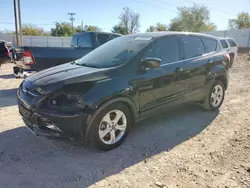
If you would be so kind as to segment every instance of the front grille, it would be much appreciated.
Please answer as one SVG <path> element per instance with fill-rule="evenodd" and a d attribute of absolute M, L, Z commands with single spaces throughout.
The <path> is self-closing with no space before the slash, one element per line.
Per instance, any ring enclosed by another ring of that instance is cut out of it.
<path fill-rule="evenodd" d="M 30 110 L 25 107 L 21 104 L 19 104 L 19 111 L 22 116 L 27 120 L 30 120 L 32 114 Z"/>

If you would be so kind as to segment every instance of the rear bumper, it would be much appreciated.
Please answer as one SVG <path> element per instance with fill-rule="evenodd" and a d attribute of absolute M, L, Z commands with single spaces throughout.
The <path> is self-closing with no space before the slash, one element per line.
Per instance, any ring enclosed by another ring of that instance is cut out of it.
<path fill-rule="evenodd" d="M 36 73 L 37 71 L 32 70 L 30 69 L 26 69 L 16 66 L 14 67 L 13 68 L 13 72 L 16 77 L 26 77 Z"/>

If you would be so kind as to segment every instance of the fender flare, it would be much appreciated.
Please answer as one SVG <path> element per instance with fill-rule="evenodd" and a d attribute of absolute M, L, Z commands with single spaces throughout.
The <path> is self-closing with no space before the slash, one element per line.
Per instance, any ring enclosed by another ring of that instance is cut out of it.
<path fill-rule="evenodd" d="M 127 97 L 120 96 L 115 98 L 114 98 L 103 103 L 100 103 L 94 107 L 98 110 L 96 110 L 93 115 L 89 115 L 87 118 L 86 125 L 87 125 L 84 132 L 86 141 L 87 140 L 89 140 L 89 134 L 91 129 L 91 125 L 98 114 L 104 109 L 108 106 L 117 102 L 126 103 L 129 107 L 131 111 L 133 117 L 134 123 L 138 121 L 139 121 L 140 118 L 138 113 L 137 110 L 135 103 L 131 99 Z"/>
<path fill-rule="evenodd" d="M 224 66 L 220 65 L 216 65 L 218 66 L 214 66 L 213 69 L 212 67 L 208 74 L 206 81 L 206 83 L 208 83 L 215 80 L 215 79 L 222 78 L 221 80 L 225 85 L 226 89 L 228 85 L 228 80 L 226 71 L 227 71 Z"/>

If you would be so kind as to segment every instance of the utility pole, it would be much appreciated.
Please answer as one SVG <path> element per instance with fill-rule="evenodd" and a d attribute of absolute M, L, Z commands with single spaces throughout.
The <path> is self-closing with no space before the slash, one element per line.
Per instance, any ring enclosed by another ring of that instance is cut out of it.
<path fill-rule="evenodd" d="M 14 14 L 15 24 L 15 28 L 16 42 L 16 46 L 19 46 L 18 29 L 17 21 L 16 6 L 16 0 L 13 0 L 14 8 Z"/>
<path fill-rule="evenodd" d="M 81 23 L 81 28 L 83 33 L 83 20 Z"/>
<path fill-rule="evenodd" d="M 72 35 L 74 32 L 73 27 L 73 23 L 75 19 L 73 16 L 77 14 L 75 13 L 68 13 L 69 16 L 70 14 L 70 18 L 69 19 L 71 20 L 72 30 Z"/>
<path fill-rule="evenodd" d="M 20 45 L 23 45 L 22 28 L 21 19 L 21 13 L 20 0 L 18 0 L 18 14 L 19 26 L 20 40 Z"/>

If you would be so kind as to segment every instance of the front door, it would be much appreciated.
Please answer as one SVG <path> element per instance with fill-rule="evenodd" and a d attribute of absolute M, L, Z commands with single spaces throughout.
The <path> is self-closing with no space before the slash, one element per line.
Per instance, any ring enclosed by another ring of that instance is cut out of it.
<path fill-rule="evenodd" d="M 163 108 L 167 107 L 171 103 L 182 100 L 183 98 L 184 87 L 176 87 L 179 81 L 178 78 L 178 71 L 176 71 L 179 65 L 180 55 L 179 44 L 180 40 L 178 36 L 171 35 L 166 37 L 157 39 L 146 49 L 143 55 L 142 59 L 149 57 L 152 57 L 161 59 L 161 67 L 153 69 L 148 69 L 145 73 L 138 75 L 138 80 L 135 82 L 138 88 L 140 101 L 140 109 L 142 116 L 142 118 L 153 115 L 157 113 L 157 109 L 161 110 Z"/>

